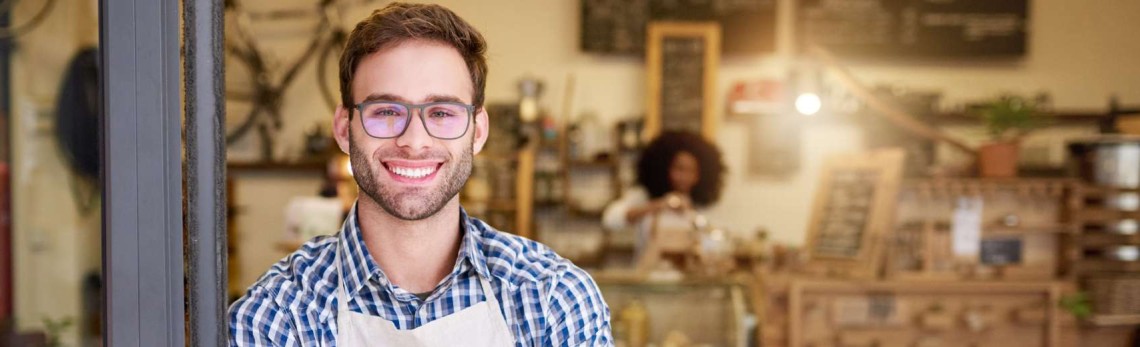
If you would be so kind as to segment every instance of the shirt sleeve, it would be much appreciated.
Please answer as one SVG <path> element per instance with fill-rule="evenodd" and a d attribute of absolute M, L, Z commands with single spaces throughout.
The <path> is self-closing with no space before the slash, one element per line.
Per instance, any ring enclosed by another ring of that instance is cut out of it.
<path fill-rule="evenodd" d="M 229 309 L 229 347 L 276 346 L 290 346 L 295 344 L 289 332 L 293 330 L 287 315 L 283 314 L 274 300 L 272 293 L 261 286 L 254 286 L 242 297 L 231 305 Z"/>
<path fill-rule="evenodd" d="M 630 228 L 630 225 L 626 219 L 627 212 L 634 207 L 646 204 L 648 201 L 648 195 L 644 189 L 639 187 L 636 187 L 626 190 L 619 199 L 611 202 L 603 212 L 602 222 L 605 229 L 612 231 L 624 230 Z"/>
<path fill-rule="evenodd" d="M 542 345 L 547 346 L 614 346 L 610 322 L 610 312 L 596 284 L 584 270 L 572 265 L 567 265 L 564 271 L 558 271 L 550 285 L 548 308 L 546 320 L 553 323 L 548 326 L 547 338 Z"/>

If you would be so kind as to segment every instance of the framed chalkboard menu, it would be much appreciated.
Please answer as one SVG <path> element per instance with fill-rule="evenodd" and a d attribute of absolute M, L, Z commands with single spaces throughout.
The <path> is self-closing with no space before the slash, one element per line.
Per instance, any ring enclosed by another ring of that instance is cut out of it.
<path fill-rule="evenodd" d="M 655 21 L 677 21 L 718 22 L 722 29 L 722 54 L 756 54 L 773 52 L 775 48 L 776 32 L 777 0 L 581 0 L 580 45 L 584 52 L 610 54 L 642 54 L 646 48 L 645 38 L 648 24 Z"/>
<path fill-rule="evenodd" d="M 868 278 L 875 276 L 885 244 L 883 240 L 891 227 L 905 154 L 903 150 L 895 148 L 859 153 L 834 155 L 825 161 L 816 193 L 809 226 L 806 250 L 809 256 L 808 269 L 841 277 Z"/>
<path fill-rule="evenodd" d="M 796 0 L 796 40 L 799 46 L 820 45 L 841 56 L 860 58 L 892 58 L 915 59 L 940 58 L 1016 58 L 1025 55 L 1028 30 L 1028 0 Z"/>
<path fill-rule="evenodd" d="M 662 130 L 685 130 L 701 134 L 710 139 L 715 139 L 717 122 L 713 109 L 714 105 L 717 67 L 719 61 L 720 32 L 718 23 L 668 22 L 650 23 L 647 39 L 647 116 L 643 135 L 649 140 Z"/>

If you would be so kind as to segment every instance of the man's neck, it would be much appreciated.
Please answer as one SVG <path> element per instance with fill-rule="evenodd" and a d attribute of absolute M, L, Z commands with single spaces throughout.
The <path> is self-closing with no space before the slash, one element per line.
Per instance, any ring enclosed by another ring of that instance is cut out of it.
<path fill-rule="evenodd" d="M 459 231 L 459 205 L 457 196 L 448 202 L 438 213 L 425 219 L 416 221 L 405 221 L 390 215 L 375 202 L 362 194 L 358 202 L 357 212 L 364 243 L 372 257 L 393 284 L 413 293 L 421 293 L 430 291 L 450 273 L 455 264 L 462 235 Z"/>

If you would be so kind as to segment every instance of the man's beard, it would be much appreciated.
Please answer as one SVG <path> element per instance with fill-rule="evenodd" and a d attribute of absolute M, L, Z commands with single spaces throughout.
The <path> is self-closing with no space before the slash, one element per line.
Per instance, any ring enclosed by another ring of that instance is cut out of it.
<path fill-rule="evenodd" d="M 436 214 L 453 198 L 457 195 L 471 174 L 473 157 L 473 138 L 457 160 L 447 160 L 438 170 L 446 177 L 440 177 L 444 185 L 438 189 L 430 187 L 417 187 L 397 193 L 391 186 L 383 186 L 376 180 L 375 169 L 387 171 L 379 161 L 373 166 L 366 153 L 362 152 L 354 143 L 353 137 L 350 132 L 350 157 L 355 179 L 361 191 L 377 203 L 389 214 L 403 220 L 421 220 Z M 397 149 L 381 153 L 377 157 L 406 159 L 410 160 L 445 157 L 449 156 L 446 151 L 434 152 L 415 157 L 408 156 Z"/>

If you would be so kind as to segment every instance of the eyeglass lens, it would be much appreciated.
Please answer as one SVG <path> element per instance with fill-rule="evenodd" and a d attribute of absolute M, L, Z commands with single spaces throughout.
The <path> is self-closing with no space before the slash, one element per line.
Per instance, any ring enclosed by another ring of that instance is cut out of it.
<path fill-rule="evenodd" d="M 381 102 L 364 105 L 361 111 L 363 126 L 370 136 L 381 138 L 388 138 L 400 136 L 411 121 L 411 112 L 408 106 L 402 104 Z M 434 103 L 421 106 L 422 119 L 427 132 L 434 137 L 444 139 L 453 139 L 462 136 L 465 132 L 470 118 L 469 109 L 464 105 L 456 103 Z"/>

